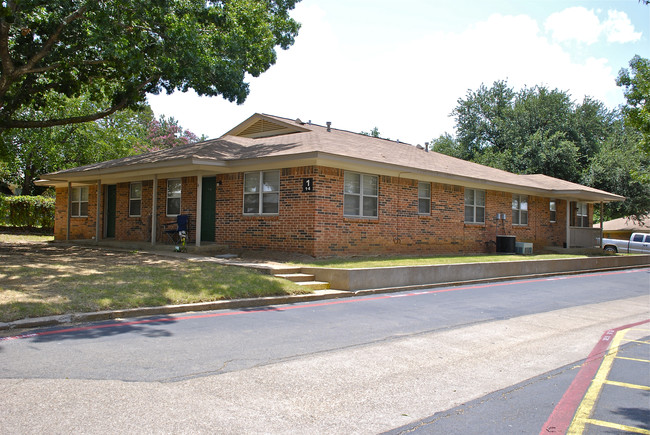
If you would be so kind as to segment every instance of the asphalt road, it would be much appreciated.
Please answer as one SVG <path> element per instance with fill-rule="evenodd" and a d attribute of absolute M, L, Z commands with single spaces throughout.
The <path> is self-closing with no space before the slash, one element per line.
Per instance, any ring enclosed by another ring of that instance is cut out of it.
<path fill-rule="evenodd" d="M 6 390 L 5 414 L 0 417 L 0 433 L 32 432 L 47 428 L 55 432 L 152 431 L 211 432 L 218 428 L 224 432 L 340 432 L 375 433 L 401 427 L 555 370 L 572 373 L 564 368 L 585 357 L 593 340 L 607 328 L 650 317 L 650 269 L 642 269 L 434 289 L 256 309 L 186 314 L 160 318 L 136 319 L 38 331 L 21 338 L 0 338 L 0 390 Z M 559 386 L 546 395 L 535 393 L 545 405 L 540 405 L 531 425 L 543 424 L 563 387 Z"/>

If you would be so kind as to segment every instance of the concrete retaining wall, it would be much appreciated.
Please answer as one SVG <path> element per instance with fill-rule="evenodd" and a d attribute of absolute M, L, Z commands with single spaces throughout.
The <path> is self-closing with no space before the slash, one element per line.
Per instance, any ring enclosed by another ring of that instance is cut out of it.
<path fill-rule="evenodd" d="M 632 256 L 609 256 L 573 259 L 531 260 L 485 263 L 476 263 L 441 265 L 388 267 L 382 268 L 337 269 L 313 267 L 305 267 L 301 269 L 303 273 L 313 274 L 317 280 L 329 282 L 332 289 L 354 291 L 358 290 L 413 286 L 510 277 L 559 273 L 577 271 L 585 271 L 650 265 L 650 255 L 634 255 Z"/>

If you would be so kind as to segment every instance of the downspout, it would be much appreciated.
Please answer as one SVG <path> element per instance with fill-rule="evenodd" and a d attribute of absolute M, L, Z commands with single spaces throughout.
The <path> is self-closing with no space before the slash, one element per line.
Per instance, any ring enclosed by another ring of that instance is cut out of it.
<path fill-rule="evenodd" d="M 201 243 L 201 228 L 202 200 L 202 176 L 197 174 L 197 194 L 196 217 L 196 232 L 195 230 L 196 239 L 195 243 L 196 247 L 200 247 Z"/>
<path fill-rule="evenodd" d="M 570 205 L 570 201 L 568 198 L 566 201 L 566 248 L 569 249 L 570 247 L 570 212 L 571 214 Z"/>
<path fill-rule="evenodd" d="M 98 244 L 100 239 L 100 214 L 101 208 L 100 210 L 101 198 L 101 179 L 98 179 L 97 181 L 96 196 L 97 200 L 96 213 L 96 226 L 95 243 Z"/>
<path fill-rule="evenodd" d="M 69 180 L 67 188 L 67 208 L 66 229 L 66 241 L 70 241 L 70 236 L 71 214 L 71 183 Z"/>
<path fill-rule="evenodd" d="M 156 241 L 156 237 L 157 231 L 156 227 L 157 217 L 157 186 L 158 178 L 155 174 L 153 179 L 152 194 L 152 206 L 151 221 L 152 219 L 151 226 L 151 245 L 155 247 Z"/>

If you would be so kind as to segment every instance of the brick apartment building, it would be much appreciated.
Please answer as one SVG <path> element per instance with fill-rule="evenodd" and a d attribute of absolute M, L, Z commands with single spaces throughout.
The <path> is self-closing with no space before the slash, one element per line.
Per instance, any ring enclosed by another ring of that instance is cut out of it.
<path fill-rule="evenodd" d="M 189 241 L 197 245 L 215 243 L 235 249 L 265 249 L 296 252 L 317 256 L 388 253 L 475 253 L 495 251 L 497 236 L 515 236 L 517 241 L 532 243 L 536 251 L 548 246 L 589 247 L 601 232 L 591 227 L 594 205 L 625 199 L 617 195 L 542 175 L 518 175 L 431 152 L 411 145 L 268 115 L 255 114 L 220 138 L 179 147 L 46 174 L 38 184 L 56 186 L 55 240 L 108 240 L 165 243 L 163 224 L 174 221 L 179 214 L 190 216 Z"/>

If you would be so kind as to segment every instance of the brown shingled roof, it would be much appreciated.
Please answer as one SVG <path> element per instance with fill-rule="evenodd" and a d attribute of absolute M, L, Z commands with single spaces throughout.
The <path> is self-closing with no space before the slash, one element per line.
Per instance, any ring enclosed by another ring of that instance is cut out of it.
<path fill-rule="evenodd" d="M 83 166 L 44 175 L 45 180 L 89 179 L 100 178 L 107 173 L 130 172 L 146 169 L 166 168 L 167 172 L 176 167 L 203 169 L 213 168 L 215 172 L 227 172 L 240 171 L 248 163 L 259 165 L 265 161 L 302 158 L 311 164 L 338 163 L 338 167 L 347 168 L 354 165 L 382 175 L 393 175 L 474 187 L 483 187 L 546 196 L 569 197 L 591 201 L 621 201 L 623 197 L 599 190 L 543 175 L 519 175 L 455 158 L 435 152 L 428 152 L 411 145 L 395 141 L 367 136 L 351 132 L 302 122 L 265 114 L 255 114 L 220 138 L 140 155 Z"/>

